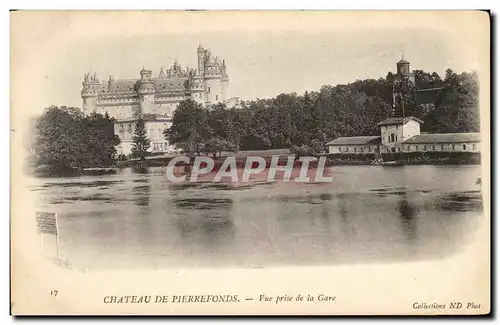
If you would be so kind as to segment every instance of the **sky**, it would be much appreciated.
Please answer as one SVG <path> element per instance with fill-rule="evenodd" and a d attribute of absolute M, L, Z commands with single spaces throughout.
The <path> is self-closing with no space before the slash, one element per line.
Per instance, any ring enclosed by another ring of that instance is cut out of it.
<path fill-rule="evenodd" d="M 394 72 L 402 50 L 412 69 L 436 72 L 442 76 L 448 67 L 456 71 L 487 71 L 485 55 L 487 49 L 485 43 L 489 40 L 487 16 L 480 13 L 452 12 L 203 12 L 64 12 L 14 12 L 11 17 L 11 101 L 18 111 L 40 113 L 48 105 L 63 105 L 81 107 L 81 83 L 86 72 L 96 73 L 102 82 L 112 75 L 115 79 L 139 78 L 139 72 L 143 66 L 157 75 L 161 67 L 168 68 L 176 58 L 182 66 L 197 67 L 196 47 L 200 44 L 225 61 L 230 79 L 227 96 L 248 100 L 273 97 L 281 93 L 302 92 L 319 89 L 323 85 L 345 84 L 360 79 L 385 77 L 389 71 Z"/>

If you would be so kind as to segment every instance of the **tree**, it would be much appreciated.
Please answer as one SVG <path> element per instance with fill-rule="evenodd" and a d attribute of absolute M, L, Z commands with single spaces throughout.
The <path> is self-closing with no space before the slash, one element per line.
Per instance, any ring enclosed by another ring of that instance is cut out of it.
<path fill-rule="evenodd" d="M 203 141 L 208 137 L 207 120 L 207 113 L 201 105 L 190 99 L 186 99 L 180 103 L 174 112 L 173 117 L 172 126 L 168 129 L 164 131 L 165 138 L 172 144 L 180 148 L 187 153 L 194 153 L 199 154 L 203 148 Z"/>
<path fill-rule="evenodd" d="M 108 113 L 102 114 L 93 113 L 80 120 L 82 121 L 81 130 L 83 136 L 85 147 L 83 154 L 84 161 L 86 166 L 95 167 L 99 167 L 112 165 L 115 161 L 116 147 L 120 142 L 120 138 L 114 134 L 114 119 L 109 117 Z"/>
<path fill-rule="evenodd" d="M 445 81 L 446 86 L 436 101 L 436 109 L 424 119 L 424 126 L 426 131 L 444 133 L 471 132 L 479 132 L 480 128 L 479 101 L 479 91 L 477 75 L 473 73 L 463 73 L 459 75 L 448 69 Z"/>
<path fill-rule="evenodd" d="M 283 93 L 269 99 L 258 99 L 243 102 L 240 109 L 228 109 L 222 104 L 215 105 L 207 109 L 189 100 L 180 104 L 174 114 L 173 126 L 165 133 L 169 141 L 189 152 L 203 152 L 219 154 L 225 150 L 259 150 L 285 148 L 292 148 L 298 152 L 318 152 L 323 150 L 325 143 L 340 136 L 379 135 L 377 123 L 391 116 L 394 103 L 399 115 L 414 116 L 424 120 L 423 130 L 434 132 L 471 132 L 479 129 L 478 95 L 478 81 L 475 73 L 463 73 L 459 75 L 448 69 L 444 81 L 436 72 L 430 73 L 418 70 L 414 73 L 417 89 L 444 88 L 435 102 L 435 110 L 431 112 L 425 111 L 416 105 L 416 89 L 413 81 L 388 72 L 386 78 L 358 80 L 346 85 L 323 86 L 317 91 L 307 91 L 300 95 L 296 93 Z M 393 91 L 397 95 L 393 104 Z"/>
<path fill-rule="evenodd" d="M 394 90 L 395 96 L 394 100 L 395 114 L 396 117 L 407 116 L 413 116 L 418 115 L 415 110 L 416 108 L 415 101 L 416 91 L 414 83 L 410 79 L 406 77 L 402 77 L 394 83 Z"/>
<path fill-rule="evenodd" d="M 212 137 L 210 138 L 204 142 L 204 152 L 207 154 L 212 154 L 214 159 L 217 158 L 217 154 L 220 157 L 222 151 L 235 151 L 235 149 L 234 144 L 229 141 L 229 140 L 219 137 Z"/>
<path fill-rule="evenodd" d="M 147 137 L 147 131 L 145 127 L 145 122 L 142 116 L 138 113 L 135 123 L 134 128 L 134 132 L 132 150 L 132 157 L 141 159 L 141 161 L 146 159 L 144 158 L 149 154 L 148 150 L 150 147 L 150 141 Z"/>
<path fill-rule="evenodd" d="M 84 162 L 84 158 L 82 154 L 85 150 L 85 143 L 82 141 L 83 137 L 81 130 L 81 123 L 83 116 L 78 108 L 62 106 L 63 107 L 51 106 L 45 110 L 43 114 L 38 120 L 35 127 L 36 136 L 34 149 L 37 160 L 37 165 L 48 165 L 56 170 L 61 172 L 81 166 Z"/>

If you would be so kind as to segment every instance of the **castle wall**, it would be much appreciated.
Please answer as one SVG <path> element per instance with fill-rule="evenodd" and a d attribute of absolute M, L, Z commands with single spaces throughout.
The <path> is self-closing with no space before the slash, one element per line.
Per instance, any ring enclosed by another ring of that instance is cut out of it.
<path fill-rule="evenodd" d="M 82 99 L 82 105 L 83 113 L 86 115 L 91 114 L 91 113 L 96 111 L 96 97 L 87 97 Z"/>
<path fill-rule="evenodd" d="M 103 114 L 108 111 L 109 116 L 117 119 L 121 119 L 133 116 L 136 111 L 137 113 L 140 109 L 140 103 L 124 103 L 116 105 L 98 105 L 96 112 Z"/>
<path fill-rule="evenodd" d="M 170 119 L 164 118 L 158 118 L 158 119 L 145 122 L 145 128 L 147 132 L 147 136 L 151 144 L 149 151 L 153 153 L 160 152 L 170 152 L 175 149 L 171 146 L 170 146 L 164 135 L 164 130 L 170 128 L 172 123 Z M 115 122 L 114 126 L 115 132 L 120 138 L 121 142 L 117 147 L 117 154 L 129 155 L 131 153 L 135 126 L 134 120 L 130 119 L 128 120 Z"/>
<path fill-rule="evenodd" d="M 84 75 L 82 91 L 82 110 L 85 115 L 95 112 L 103 114 L 108 113 L 110 117 L 117 119 L 114 128 L 115 132 L 120 138 L 122 142 L 118 147 L 118 154 L 129 154 L 132 148 L 133 128 L 134 121 L 131 117 L 136 113 L 151 114 L 158 116 L 155 120 L 146 122 L 148 131 L 148 136 L 152 143 L 151 151 L 155 152 L 175 150 L 166 141 L 163 134 L 164 127 L 170 127 L 170 121 L 180 102 L 188 97 L 200 104 L 223 102 L 226 100 L 226 91 L 228 83 L 225 61 L 213 56 L 210 51 L 199 46 L 197 50 L 198 56 L 197 69 L 183 68 L 175 61 L 171 67 L 165 70 L 161 69 L 157 76 L 153 77 L 152 71 L 143 68 L 140 72 L 140 78 L 114 80 L 111 76 L 107 82 L 100 82 L 96 74 L 92 75 L 88 73 Z M 168 121 L 163 118 L 169 117 Z"/>
<path fill-rule="evenodd" d="M 221 80 L 219 79 L 214 79 L 210 78 L 210 79 L 205 80 L 205 102 L 208 103 L 217 103 L 223 101 L 222 96 L 222 89 Z"/>

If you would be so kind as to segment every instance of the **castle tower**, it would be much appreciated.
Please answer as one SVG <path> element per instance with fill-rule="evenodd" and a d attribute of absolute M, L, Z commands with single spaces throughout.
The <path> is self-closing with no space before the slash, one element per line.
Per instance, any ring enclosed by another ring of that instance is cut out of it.
<path fill-rule="evenodd" d="M 415 81 L 414 74 L 410 70 L 410 62 L 405 59 L 403 51 L 401 51 L 402 55 L 401 59 L 396 63 L 397 69 L 397 73 L 394 77 L 393 82 L 393 94 L 392 117 L 403 117 L 406 115 L 407 107 L 412 96 L 414 96 L 415 86 Z"/>
<path fill-rule="evenodd" d="M 214 57 L 209 50 L 198 47 L 199 66 L 201 67 L 204 86 L 204 97 L 203 101 L 205 105 L 218 103 L 225 101 L 225 94 L 228 82 L 228 78 L 226 72 L 225 61 L 221 61 L 219 57 Z"/>
<path fill-rule="evenodd" d="M 82 108 L 84 115 L 88 115 L 92 113 L 92 112 L 96 112 L 96 102 L 98 95 L 98 91 L 99 81 L 96 74 L 92 76 L 90 73 L 86 73 L 83 78 L 81 94 L 82 100 Z"/>
<path fill-rule="evenodd" d="M 402 56 L 401 60 L 397 62 L 397 74 L 401 76 L 406 76 L 410 74 L 410 62 L 405 59 L 403 51 L 402 52 Z"/>
<path fill-rule="evenodd" d="M 227 89 L 229 80 L 229 77 L 226 70 L 226 65 L 225 60 L 222 60 L 221 72 L 222 76 L 221 83 L 221 101 L 225 101 L 227 99 L 226 94 Z"/>
<path fill-rule="evenodd" d="M 198 74 L 197 71 L 192 70 L 189 72 L 188 83 L 189 91 L 189 95 L 191 99 L 199 104 L 204 104 L 205 96 L 205 89 L 203 77 Z"/>
<path fill-rule="evenodd" d="M 141 114 L 149 114 L 154 113 L 154 95 L 155 93 L 154 82 L 151 78 L 152 74 L 151 70 L 146 70 L 143 66 L 143 68 L 140 72 L 141 78 L 139 84 L 138 93 L 141 99 L 140 101 L 141 109 Z"/>
<path fill-rule="evenodd" d="M 204 63 L 205 59 L 204 54 L 204 50 L 200 43 L 197 49 L 198 67 L 198 74 L 202 76 L 204 73 Z"/>

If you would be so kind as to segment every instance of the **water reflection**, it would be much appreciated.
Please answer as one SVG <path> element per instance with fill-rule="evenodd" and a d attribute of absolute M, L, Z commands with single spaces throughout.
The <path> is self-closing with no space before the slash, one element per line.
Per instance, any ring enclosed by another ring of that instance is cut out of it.
<path fill-rule="evenodd" d="M 348 234 L 351 230 L 348 223 L 348 211 L 346 205 L 346 195 L 344 194 L 339 194 L 335 197 L 337 197 L 338 207 L 338 211 L 340 218 L 340 226 L 343 234 Z"/>
<path fill-rule="evenodd" d="M 477 210 L 482 211 L 483 207 L 481 195 L 481 191 L 474 190 L 473 191 L 469 191 L 446 193 L 446 194 L 436 198 L 434 201 L 435 208 L 446 211 L 472 211 Z"/>
<path fill-rule="evenodd" d="M 150 170 L 148 167 L 140 166 L 136 166 L 132 167 L 132 172 L 136 174 L 148 174 Z"/>
<path fill-rule="evenodd" d="M 200 182 L 168 183 L 161 168 L 150 168 L 146 171 L 126 169 L 115 175 L 74 179 L 45 179 L 33 188 L 44 204 L 44 210 L 59 211 L 61 231 L 61 248 L 69 262 L 91 268 L 136 267 L 219 266 L 224 267 L 228 265 L 257 266 L 292 264 L 318 265 L 348 263 L 397 261 L 421 258 L 443 257 L 461 247 L 481 219 L 482 204 L 480 195 L 475 184 L 477 170 L 464 167 L 444 168 L 414 166 L 392 169 L 358 167 L 336 167 L 338 173 L 333 186 L 315 185 L 297 187 L 292 184 L 253 184 L 236 189 L 226 184 Z M 430 171 L 433 178 L 420 177 Z"/>
<path fill-rule="evenodd" d="M 141 206 L 148 206 L 150 201 L 150 197 L 151 187 L 150 185 L 143 185 L 139 186 L 134 186 L 131 191 L 135 194 L 135 198 L 134 201 L 136 205 Z"/>
<path fill-rule="evenodd" d="M 233 199 L 226 197 L 185 197 L 177 194 L 178 197 L 174 196 L 171 201 L 178 210 L 172 221 L 178 234 L 186 244 L 190 245 L 194 241 L 200 242 L 205 249 L 210 251 L 219 250 L 226 248 L 230 248 L 235 234 L 235 226 L 232 218 L 233 210 Z"/>
<path fill-rule="evenodd" d="M 418 231 L 417 217 L 419 213 L 419 209 L 415 206 L 410 203 L 407 197 L 407 193 L 405 192 L 400 196 L 400 200 L 398 201 L 399 219 L 401 224 L 401 228 L 404 234 L 407 241 L 412 242 L 416 240 Z"/>

